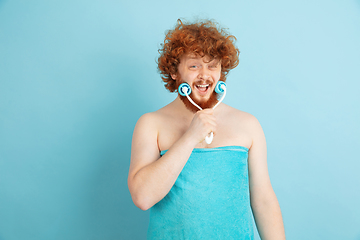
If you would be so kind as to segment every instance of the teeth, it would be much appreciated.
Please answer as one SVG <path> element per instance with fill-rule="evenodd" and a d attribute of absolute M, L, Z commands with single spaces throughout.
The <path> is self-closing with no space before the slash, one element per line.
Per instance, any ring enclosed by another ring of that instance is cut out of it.
<path fill-rule="evenodd" d="M 206 85 L 197 85 L 197 87 L 204 88 L 210 86 L 208 84 Z"/>

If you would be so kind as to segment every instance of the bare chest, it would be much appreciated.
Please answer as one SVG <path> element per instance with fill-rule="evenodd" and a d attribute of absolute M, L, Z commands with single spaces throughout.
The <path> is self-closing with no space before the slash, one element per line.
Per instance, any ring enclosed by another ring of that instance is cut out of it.
<path fill-rule="evenodd" d="M 214 135 L 214 138 L 211 144 L 207 145 L 205 141 L 203 141 L 197 144 L 196 148 L 211 148 L 225 146 L 242 146 L 250 148 L 252 140 L 251 135 L 243 125 L 242 127 L 241 121 L 236 121 L 236 119 L 228 118 L 217 119 L 217 129 Z M 184 133 L 188 130 L 190 123 L 191 122 L 184 119 L 178 118 L 160 124 L 158 139 L 158 145 L 160 150 L 166 150 L 170 148 L 177 140 L 181 138 Z"/>

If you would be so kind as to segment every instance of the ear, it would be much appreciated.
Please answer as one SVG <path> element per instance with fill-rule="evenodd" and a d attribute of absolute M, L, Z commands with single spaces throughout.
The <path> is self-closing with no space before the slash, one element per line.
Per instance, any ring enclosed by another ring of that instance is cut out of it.
<path fill-rule="evenodd" d="M 170 74 L 172 79 L 175 80 L 176 80 L 177 76 L 177 74 Z"/>

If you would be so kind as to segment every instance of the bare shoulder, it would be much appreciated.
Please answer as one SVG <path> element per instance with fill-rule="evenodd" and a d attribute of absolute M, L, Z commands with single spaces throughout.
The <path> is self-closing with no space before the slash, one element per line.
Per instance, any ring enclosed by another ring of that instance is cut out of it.
<path fill-rule="evenodd" d="M 157 126 L 160 126 L 163 119 L 167 117 L 168 113 L 167 115 L 166 107 L 165 107 L 153 112 L 149 112 L 144 114 L 138 119 L 137 124 L 141 126 L 144 125 L 144 127 L 153 129 L 153 130 L 157 129 Z"/>
<path fill-rule="evenodd" d="M 239 125 L 245 126 L 249 128 L 256 128 L 261 127 L 259 122 L 257 118 L 251 114 L 244 111 L 242 111 L 227 105 L 225 105 L 224 110 L 224 116 L 228 119 L 235 122 Z"/>
<path fill-rule="evenodd" d="M 159 150 L 158 142 L 159 132 L 163 129 L 164 123 L 168 122 L 171 115 L 168 110 L 166 106 L 154 112 L 149 112 L 142 115 L 138 120 L 134 129 L 132 145 L 134 150 L 134 145 L 137 150 L 136 146 L 140 145 L 140 148 L 146 148 L 150 147 Z"/>
<path fill-rule="evenodd" d="M 220 113 L 219 111 L 219 123 L 221 123 L 221 132 L 218 134 L 225 133 L 224 139 L 231 139 L 231 144 L 235 144 L 247 147 L 249 149 L 252 147 L 254 140 L 258 136 L 262 134 L 262 129 L 260 124 L 257 118 L 253 115 L 247 112 L 239 110 L 228 105 L 224 104 Z"/>
<path fill-rule="evenodd" d="M 143 114 L 138 120 L 136 126 L 143 126 L 144 124 L 144 128 L 146 126 L 153 128 L 156 124 L 159 117 L 160 117 L 158 113 L 157 115 L 157 112 L 150 112 Z"/>
<path fill-rule="evenodd" d="M 137 121 L 133 134 L 132 143 L 132 155 L 134 154 L 138 155 L 139 149 L 150 148 L 154 151 L 156 150 L 157 146 L 156 147 L 158 128 L 158 120 L 157 122 L 158 117 L 156 113 L 154 112 L 144 113 Z"/>

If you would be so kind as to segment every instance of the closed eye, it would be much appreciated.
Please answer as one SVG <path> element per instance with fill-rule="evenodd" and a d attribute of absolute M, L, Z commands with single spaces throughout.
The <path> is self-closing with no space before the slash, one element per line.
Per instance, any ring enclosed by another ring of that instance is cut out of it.
<path fill-rule="evenodd" d="M 211 68 L 218 68 L 220 66 L 220 62 L 215 60 L 213 61 L 212 62 L 212 63 L 208 65 L 210 69 Z"/>

